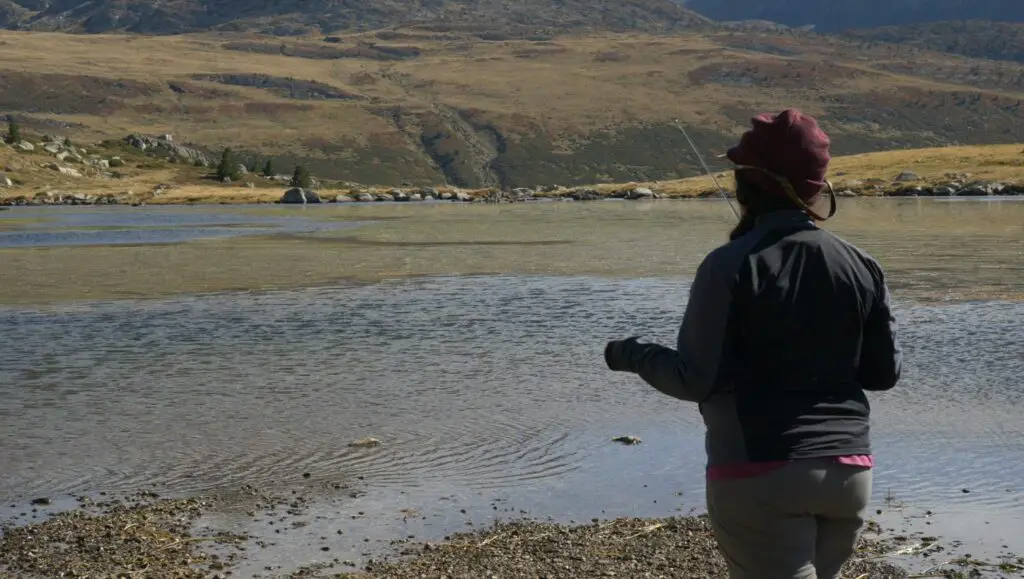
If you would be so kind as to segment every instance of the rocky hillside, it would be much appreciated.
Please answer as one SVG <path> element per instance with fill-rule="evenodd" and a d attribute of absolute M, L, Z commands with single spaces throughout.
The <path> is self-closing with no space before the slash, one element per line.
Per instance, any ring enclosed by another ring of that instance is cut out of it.
<path fill-rule="evenodd" d="M 1019 64 L 941 54 L 917 47 L 789 31 L 709 31 L 663 34 L 593 32 L 499 40 L 482 33 L 405 28 L 284 39 L 248 34 L 157 36 L 0 32 L 0 118 L 11 118 L 28 130 L 68 137 L 74 142 L 98 142 L 131 134 L 174 135 L 174 141 L 216 155 L 229 146 L 246 165 L 261 167 L 268 159 L 279 169 L 301 164 L 325 179 L 391 186 L 523 187 L 663 180 L 698 175 L 700 166 L 673 120 L 679 118 L 708 158 L 723 151 L 744 130 L 752 113 L 795 105 L 817 115 L 834 139 L 836 155 L 915 147 L 1023 142 L 1024 134 L 1024 75 Z"/>
<path fill-rule="evenodd" d="M 975 58 L 1024 62 L 1024 23 L 976 21 L 955 21 L 924 23 L 902 26 L 889 26 L 877 28 L 848 30 L 843 33 L 845 37 L 864 41 L 868 47 L 878 42 L 897 43 L 924 49 L 963 55 Z"/>
<path fill-rule="evenodd" d="M 685 5 L 701 14 L 716 20 L 766 20 L 796 27 L 811 25 L 820 33 L 848 29 L 915 24 L 925 22 L 974 20 L 1012 22 L 1024 22 L 1024 3 L 1019 0 L 975 0 L 968 2 L 961 0 L 860 0 L 838 1 L 806 0 L 685 0 Z"/>
<path fill-rule="evenodd" d="M 707 21 L 671 0 L 564 0 L 557 2 L 542 0 L 375 0 L 371 2 L 356 0 L 286 0 L 271 2 L 259 0 L 15 0 L 0 0 L 0 24 L 8 28 L 96 33 L 112 31 L 124 31 L 147 34 L 168 34 L 206 30 L 248 30 L 280 35 L 300 35 L 311 31 L 328 33 L 415 24 L 438 30 L 467 30 L 512 33 L 525 33 L 584 28 L 608 30 L 672 30 L 701 24 Z"/>

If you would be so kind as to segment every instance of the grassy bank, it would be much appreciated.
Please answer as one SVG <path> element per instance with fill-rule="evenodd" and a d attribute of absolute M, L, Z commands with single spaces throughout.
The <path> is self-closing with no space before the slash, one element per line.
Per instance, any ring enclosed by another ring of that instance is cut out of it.
<path fill-rule="evenodd" d="M 113 34 L 78 35 L 24 31 L 0 31 L 0 109 L 34 130 L 55 132 L 85 142 L 131 134 L 173 134 L 176 140 L 200 143 L 216 156 L 223 147 L 233 147 L 247 162 L 271 160 L 284 171 L 301 163 L 323 178 L 396 186 L 425 186 L 443 181 L 469 188 L 501 184 L 510 187 L 674 179 L 697 173 L 700 167 L 672 120 L 678 118 L 709 156 L 734 141 L 756 112 L 795 106 L 818 116 L 835 139 L 836 153 L 858 153 L 890 148 L 989 144 L 1024 140 L 1024 78 L 1012 64 L 914 49 L 901 52 L 893 46 L 792 31 L 682 30 L 669 34 L 568 31 L 562 27 L 540 37 L 494 37 L 469 30 L 440 33 L 419 29 L 349 32 L 328 42 L 318 35 L 276 37 L 229 32 L 148 36 Z M 651 22 L 634 15 L 628 20 L 650 32 Z"/>
<path fill-rule="evenodd" d="M 54 158 L 39 147 L 29 153 L 8 147 L 0 148 L 0 162 L 11 185 L 4 187 L 0 178 L 0 204 L 80 202 L 84 203 L 151 204 L 228 204 L 275 203 L 289 186 L 281 177 L 270 178 L 254 173 L 246 174 L 238 183 L 224 184 L 211 179 L 211 170 L 173 163 L 105 142 L 82 150 L 96 163 L 116 159 L 119 167 L 114 173 L 86 165 L 54 162 Z M 1024 146 L 1015 144 L 903 150 L 835 157 L 829 174 L 837 190 L 848 196 L 879 196 L 900 194 L 919 188 L 918 194 L 930 194 L 932 189 L 947 187 L 952 195 L 974 183 L 1002 183 L 1015 186 L 1014 194 L 1024 193 Z M 705 175 L 680 180 L 598 184 L 571 188 L 552 186 L 503 194 L 494 188 L 463 189 L 441 185 L 435 188 L 395 188 L 326 181 L 316 188 L 319 196 L 326 203 L 337 199 L 357 201 L 361 198 L 377 200 L 436 197 L 482 200 L 501 198 L 568 198 L 587 199 L 614 197 L 692 198 L 713 195 L 718 192 L 712 179 Z M 733 186 L 731 172 L 717 173 L 718 183 L 729 190 Z"/>

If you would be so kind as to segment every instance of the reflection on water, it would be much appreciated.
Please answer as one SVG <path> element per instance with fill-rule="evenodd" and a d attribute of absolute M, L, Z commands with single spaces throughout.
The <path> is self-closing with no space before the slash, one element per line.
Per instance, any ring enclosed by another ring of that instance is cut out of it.
<path fill-rule="evenodd" d="M 113 206 L 109 207 L 62 207 L 28 208 L 0 214 L 0 248 L 95 245 L 144 244 L 167 244 L 195 240 L 273 233 L 280 230 L 290 233 L 310 233 L 339 228 L 345 224 L 338 222 L 331 223 L 293 217 L 252 215 L 233 210 L 204 207 L 164 207 L 142 209 Z"/>
<path fill-rule="evenodd" d="M 281 220 L 278 227 L 260 236 L 202 240 L 184 244 L 72 247 L 0 248 L 5 280 L 0 285 L 0 303 L 37 304 L 70 300 L 178 295 L 184 293 L 276 289 L 338 284 L 339 279 L 377 281 L 394 277 L 479 274 L 588 275 L 628 278 L 690 275 L 704 255 L 724 239 L 735 218 L 721 201 L 650 202 L 617 202 L 521 204 L 514 205 L 412 204 L 307 207 L 257 206 L 238 208 L 178 208 L 177 214 L 200 215 L 211 210 L 210 223 L 242 222 L 246 219 Z M 893 286 L 903 299 L 934 301 L 1023 298 L 1024 261 L 1021 247 L 1024 236 L 1024 203 L 977 201 L 944 204 L 926 199 L 843 199 L 838 216 L 826 225 L 875 254 L 887 269 Z M 52 208 L 50 215 L 73 214 L 82 207 Z M 362 223 L 358 228 L 335 231 L 323 228 L 354 222 Z M 119 213 L 146 219 L 148 207 Z"/>

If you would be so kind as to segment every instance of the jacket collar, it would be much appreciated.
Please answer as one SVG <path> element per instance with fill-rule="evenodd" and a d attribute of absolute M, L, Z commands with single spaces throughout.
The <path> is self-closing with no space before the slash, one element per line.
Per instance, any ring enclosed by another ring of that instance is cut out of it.
<path fill-rule="evenodd" d="M 797 209 L 791 210 L 787 209 L 783 210 L 774 211 L 758 216 L 755 221 L 755 227 L 772 230 L 775 229 L 798 226 L 818 227 L 811 217 L 802 210 Z"/>

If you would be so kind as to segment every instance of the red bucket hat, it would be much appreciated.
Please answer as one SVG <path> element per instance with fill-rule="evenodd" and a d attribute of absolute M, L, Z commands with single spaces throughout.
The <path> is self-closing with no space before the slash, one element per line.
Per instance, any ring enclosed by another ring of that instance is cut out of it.
<path fill-rule="evenodd" d="M 738 166 L 737 170 L 748 171 L 748 177 L 766 191 L 778 194 L 789 195 L 781 181 L 788 182 L 803 208 L 819 219 L 823 219 L 807 207 L 817 202 L 823 189 L 830 186 L 825 176 L 831 158 L 829 137 L 819 126 L 815 118 L 791 108 L 777 114 L 763 113 L 751 118 L 752 128 L 743 134 L 739 143 L 727 151 L 726 157 Z M 833 207 L 829 216 L 835 212 L 833 193 Z"/>

